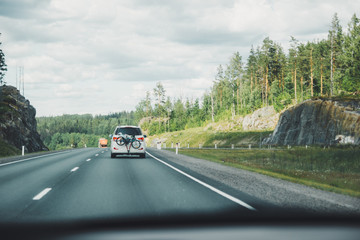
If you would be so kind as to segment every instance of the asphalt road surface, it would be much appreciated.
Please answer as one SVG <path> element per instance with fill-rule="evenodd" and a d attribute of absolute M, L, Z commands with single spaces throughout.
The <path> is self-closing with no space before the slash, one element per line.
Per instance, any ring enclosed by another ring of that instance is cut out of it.
<path fill-rule="evenodd" d="M 0 164 L 0 221 L 5 222 L 55 220 L 53 221 L 117 217 L 158 216 L 182 213 L 199 213 L 220 212 L 232 209 L 247 212 L 259 212 L 278 207 L 264 195 L 253 196 L 247 192 L 211 177 L 183 164 L 176 163 L 181 157 L 168 152 L 163 152 L 153 149 L 148 149 L 148 153 L 145 159 L 134 157 L 124 157 L 110 158 L 109 149 L 87 148 L 47 154 L 24 159 L 10 163 Z M 356 205 L 359 201 L 354 199 Z"/>
<path fill-rule="evenodd" d="M 1 221 L 44 220 L 60 220 L 90 218 L 159 215 L 178 213 L 197 213 L 217 211 L 232 208 L 240 208 L 246 211 L 257 211 L 254 207 L 243 201 L 237 196 L 233 196 L 196 178 L 196 174 L 190 175 L 185 172 L 166 163 L 166 159 L 153 158 L 149 153 L 145 159 L 134 157 L 118 157 L 114 159 L 110 158 L 110 153 L 108 149 L 88 148 L 49 154 L 0 165 L 0 211 Z"/>

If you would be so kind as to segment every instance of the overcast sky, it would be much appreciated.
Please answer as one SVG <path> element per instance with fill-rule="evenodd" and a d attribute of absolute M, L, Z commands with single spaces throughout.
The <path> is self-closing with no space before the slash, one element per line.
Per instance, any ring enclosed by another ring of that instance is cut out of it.
<path fill-rule="evenodd" d="M 218 64 L 227 64 L 232 54 L 237 51 L 242 55 L 245 62 L 252 44 L 257 47 L 266 36 L 281 44 L 286 50 L 291 35 L 303 42 L 326 38 L 332 17 L 337 12 L 344 30 L 354 13 L 360 16 L 360 0 L 329 0 L 325 1 L 303 0 L 264 0 L 260 1 L 248 0 L 162 0 L 0 0 L 0 39 L 8 68 L 5 79 L 8 85 L 15 85 L 17 66 L 24 66 L 25 95 L 37 110 L 37 116 L 53 116 L 65 114 L 105 114 L 127 110 L 134 110 L 137 103 L 144 97 L 146 91 L 152 91 L 158 81 L 165 86 L 166 94 L 172 98 L 185 97 L 193 98 L 200 97 L 211 86 Z"/>

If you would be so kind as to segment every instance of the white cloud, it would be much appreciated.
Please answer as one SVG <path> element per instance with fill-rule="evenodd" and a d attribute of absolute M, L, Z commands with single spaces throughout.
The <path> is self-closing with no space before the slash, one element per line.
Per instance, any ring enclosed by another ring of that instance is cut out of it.
<path fill-rule="evenodd" d="M 38 111 L 38 115 L 56 115 L 64 113 L 106 113 L 134 109 L 137 102 L 146 91 L 152 91 L 158 81 L 162 81 L 169 97 L 201 97 L 206 89 L 211 86 L 217 65 L 226 64 L 233 53 L 239 51 L 245 63 L 251 45 L 257 46 L 267 36 L 286 47 L 291 35 L 302 41 L 326 37 L 332 16 L 337 11 L 344 29 L 355 10 L 360 9 L 358 1 L 347 0 L 339 1 L 331 0 L 327 1 L 253 0 L 189 0 L 167 1 L 145 0 L 79 0 L 9 1 L 0 1 L 1 41 L 9 69 L 5 81 L 15 86 L 16 66 L 24 66 L 26 94 Z"/>
<path fill-rule="evenodd" d="M 130 90 L 132 90 L 130 94 L 131 94 L 131 100 L 134 100 L 139 101 L 145 97 L 146 95 L 145 85 L 141 83 L 137 83 L 133 85 L 132 84 L 132 89 Z"/>
<path fill-rule="evenodd" d="M 81 93 L 77 90 L 72 88 L 74 87 L 73 86 L 69 84 L 60 84 L 55 90 L 54 88 L 54 92 L 57 97 L 76 97 L 80 96 Z M 76 100 L 75 98 L 74 101 Z"/>

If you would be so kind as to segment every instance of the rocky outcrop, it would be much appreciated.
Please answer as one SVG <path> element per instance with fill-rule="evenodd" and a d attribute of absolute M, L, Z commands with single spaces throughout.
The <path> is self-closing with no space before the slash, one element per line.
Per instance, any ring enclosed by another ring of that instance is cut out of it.
<path fill-rule="evenodd" d="M 262 108 L 255 111 L 251 114 L 245 116 L 242 123 L 243 129 L 243 130 L 247 131 L 252 130 L 263 130 L 274 129 L 279 119 L 280 114 L 276 112 L 273 106 L 268 106 Z"/>
<path fill-rule="evenodd" d="M 35 118 L 36 112 L 35 108 L 30 104 L 29 100 L 25 99 L 19 92 L 15 87 L 9 86 L 1 86 L 0 89 L 1 93 L 0 100 L 0 136 L 4 141 L 13 146 L 20 149 L 25 145 L 25 152 L 33 152 L 45 150 L 48 150 L 40 138 L 40 136 L 37 131 L 37 123 Z"/>
<path fill-rule="evenodd" d="M 208 130 L 210 129 L 216 131 L 231 131 L 238 130 L 251 131 L 272 130 L 275 128 L 277 123 L 279 119 L 280 113 L 276 112 L 273 106 L 269 106 L 258 109 L 252 113 L 245 116 L 236 116 L 230 120 L 225 120 L 208 124 L 203 130 Z"/>
<path fill-rule="evenodd" d="M 360 100 L 343 100 L 319 99 L 317 100 L 308 100 L 283 112 L 280 117 L 279 121 L 273 133 L 269 138 L 265 139 L 263 143 L 267 144 L 286 145 L 310 145 L 314 144 L 325 145 L 329 145 L 339 143 L 356 144 L 360 144 Z"/>

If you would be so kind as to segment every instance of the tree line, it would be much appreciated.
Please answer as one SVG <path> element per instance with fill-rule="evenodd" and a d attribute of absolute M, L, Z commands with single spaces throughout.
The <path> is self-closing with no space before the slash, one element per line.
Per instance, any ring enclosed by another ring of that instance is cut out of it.
<path fill-rule="evenodd" d="M 112 113 L 108 115 L 100 115 L 94 116 L 90 114 L 76 115 L 67 115 L 51 117 L 37 117 L 37 129 L 44 143 L 49 149 L 54 150 L 71 147 L 84 147 L 85 145 L 88 147 L 97 147 L 99 138 L 108 138 L 109 134 L 113 133 L 116 126 L 121 125 L 136 125 L 133 111 L 129 112 L 122 111 L 124 112 Z"/>
<path fill-rule="evenodd" d="M 143 128 L 149 131 L 149 134 L 161 133 L 167 131 L 174 131 L 192 127 L 200 126 L 205 123 L 222 119 L 233 119 L 237 115 L 246 114 L 264 106 L 273 105 L 278 112 L 290 104 L 295 104 L 312 97 L 333 96 L 359 94 L 360 88 L 360 28 L 359 19 L 354 13 L 344 32 L 339 20 L 338 15 L 335 13 L 332 19 L 328 35 L 326 39 L 310 41 L 302 43 L 292 36 L 290 40 L 290 47 L 286 53 L 281 45 L 268 37 L 263 40 L 261 45 L 256 47 L 252 46 L 246 62 L 238 52 L 234 53 L 227 64 L 218 66 L 214 79 L 212 87 L 204 94 L 202 98 L 193 100 L 180 98 L 172 100 L 166 96 L 166 91 L 159 81 L 151 94 L 149 90 L 145 98 L 138 103 L 135 112 L 135 116 Z"/>

